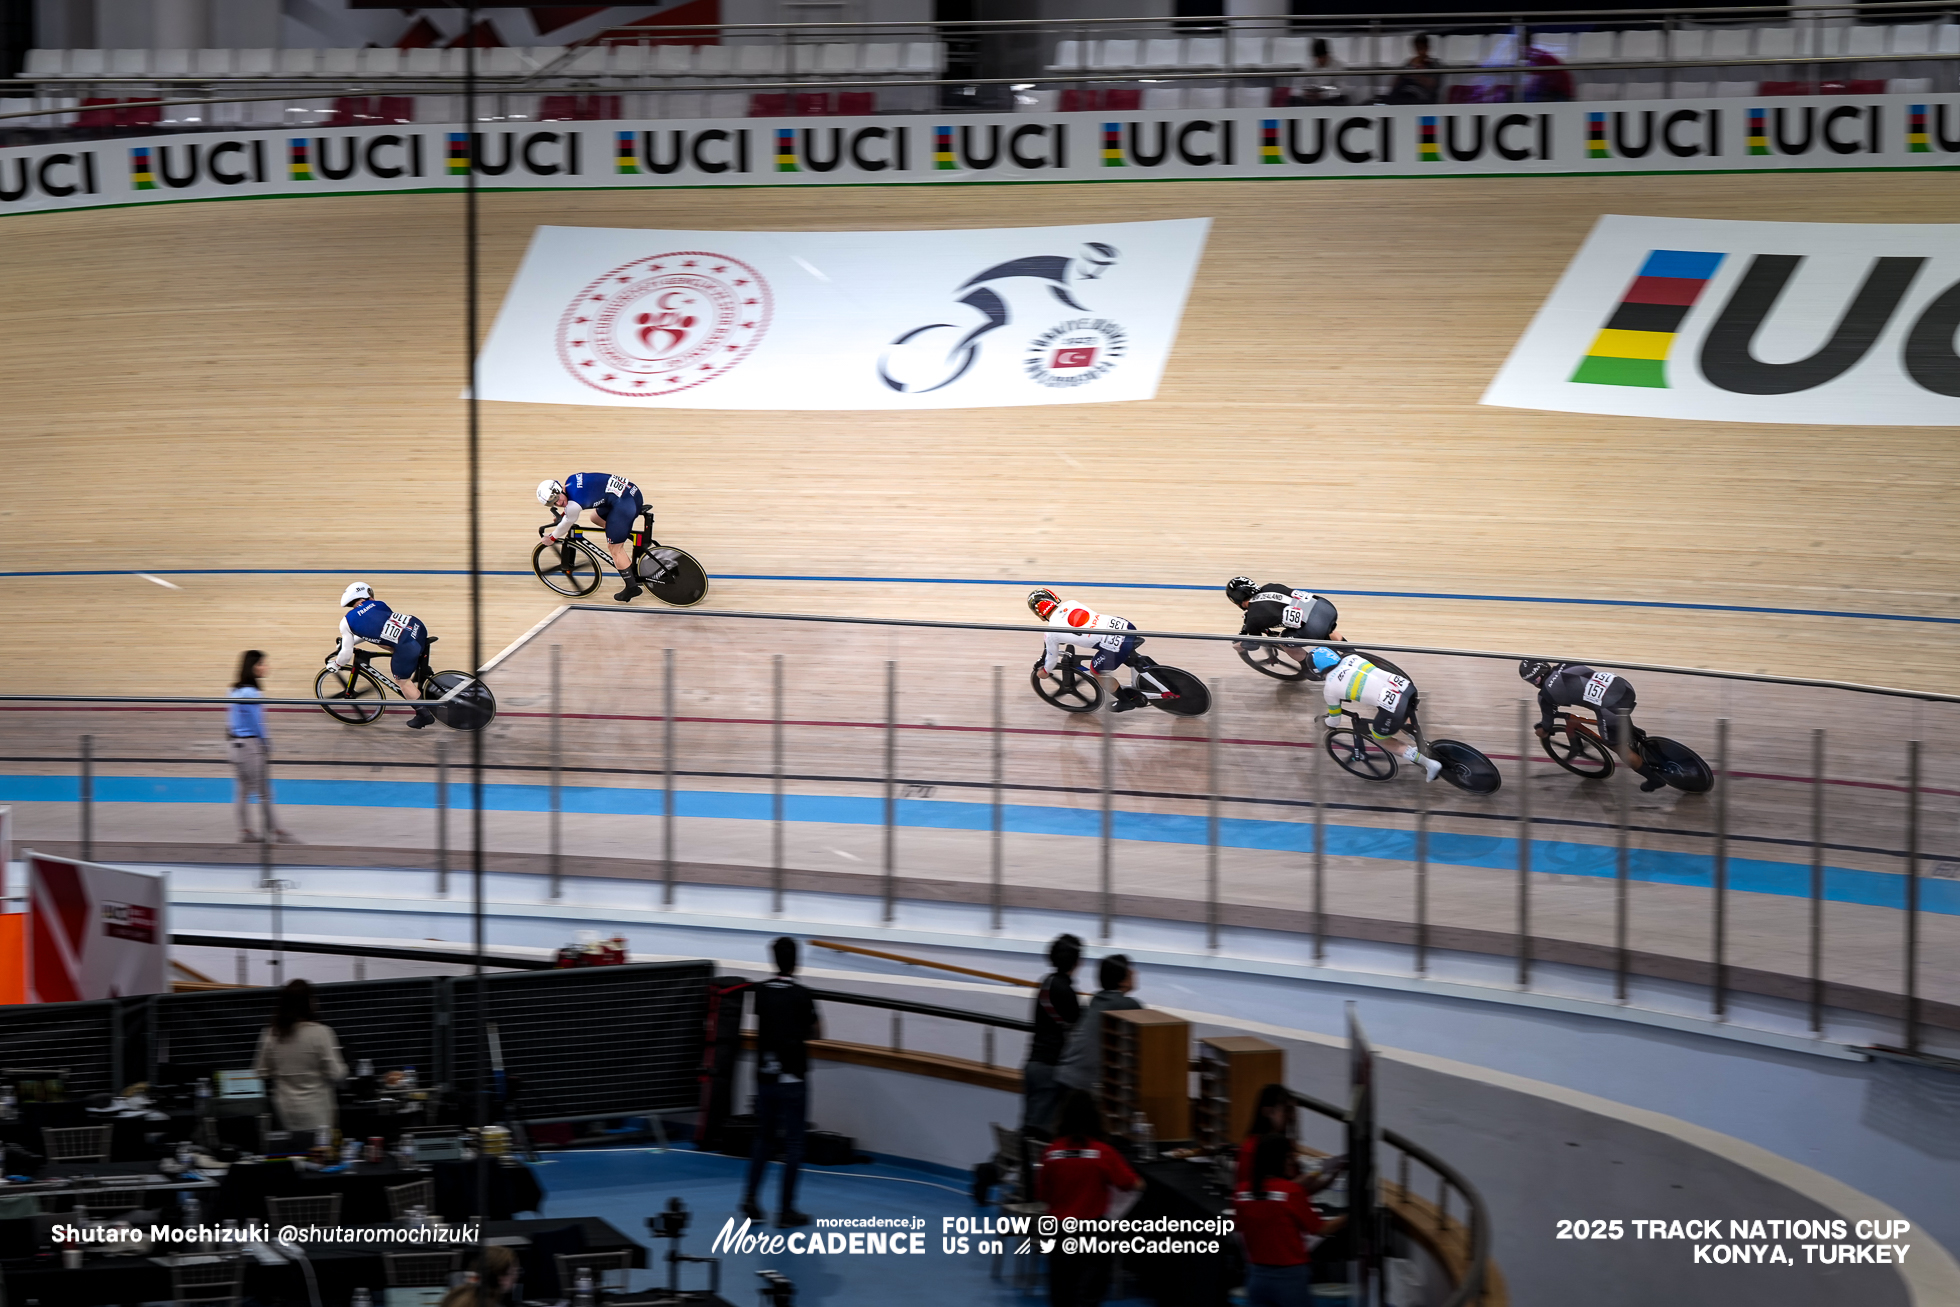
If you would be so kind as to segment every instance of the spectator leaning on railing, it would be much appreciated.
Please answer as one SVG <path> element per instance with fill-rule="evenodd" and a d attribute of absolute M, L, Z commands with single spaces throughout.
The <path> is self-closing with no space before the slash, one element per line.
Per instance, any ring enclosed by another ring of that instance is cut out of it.
<path fill-rule="evenodd" d="M 1074 988 L 1073 976 L 1080 962 L 1082 942 L 1076 935 L 1064 933 L 1051 942 L 1047 955 L 1052 971 L 1042 979 L 1034 1001 L 1033 1028 L 1023 1072 L 1024 1098 L 1023 1128 L 1047 1134 L 1052 1128 L 1055 1111 L 1065 1090 L 1055 1078 L 1068 1036 L 1081 1015 L 1081 1002 Z"/>
<path fill-rule="evenodd" d="M 1099 965 L 1100 988 L 1071 1032 L 1057 1074 L 1057 1080 L 1067 1088 L 1094 1092 L 1100 1080 L 1101 1057 L 1100 1018 L 1104 1011 L 1141 1009 L 1143 1004 L 1128 995 L 1137 985 L 1136 970 L 1125 955 L 1115 954 L 1104 958 Z"/>

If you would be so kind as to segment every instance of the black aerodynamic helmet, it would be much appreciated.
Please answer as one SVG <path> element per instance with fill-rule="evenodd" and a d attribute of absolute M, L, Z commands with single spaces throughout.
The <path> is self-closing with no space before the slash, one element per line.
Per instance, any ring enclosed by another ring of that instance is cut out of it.
<path fill-rule="evenodd" d="M 1527 659 L 1520 662 L 1518 671 L 1521 678 L 1538 687 L 1542 688 L 1545 682 L 1563 666 L 1563 664 L 1544 660 Z"/>
<path fill-rule="evenodd" d="M 1229 600 L 1236 604 L 1247 603 L 1251 597 L 1257 593 L 1257 586 L 1249 577 L 1237 576 L 1226 582 L 1225 592 Z"/>

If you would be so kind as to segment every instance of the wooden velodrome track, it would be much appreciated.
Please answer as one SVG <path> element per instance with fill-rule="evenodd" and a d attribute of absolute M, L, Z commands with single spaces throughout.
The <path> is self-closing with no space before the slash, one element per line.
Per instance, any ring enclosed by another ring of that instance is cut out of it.
<path fill-rule="evenodd" d="M 1745 607 L 1960 618 L 1953 497 L 1960 453 L 1945 430 L 1676 423 L 1478 407 L 1476 399 L 1598 214 L 1799 220 L 1933 222 L 1950 217 L 1949 179 L 1913 173 L 1732 176 L 485 194 L 485 327 L 535 225 L 774 229 L 953 228 L 1208 215 L 1213 229 L 1163 390 L 1148 404 L 916 413 L 729 413 L 485 405 L 483 505 L 488 657 L 557 603 L 528 573 L 539 478 L 592 468 L 627 472 L 650 490 L 664 536 L 692 550 L 717 577 L 711 607 L 1016 621 L 1027 585 L 1057 582 L 1152 629 L 1229 630 L 1238 618 L 1217 593 L 1124 585 L 1216 585 L 1239 571 L 1326 590 L 1438 592 L 1463 599 L 1343 598 L 1345 633 L 1381 643 L 1520 649 L 1960 691 L 1950 624 L 1734 610 Z M 220 692 L 242 647 L 273 652 L 273 693 L 305 693 L 336 624 L 339 588 L 360 576 L 444 637 L 438 663 L 467 663 L 459 200 L 437 195 L 194 204 L 11 218 L 0 229 L 0 349 L 8 503 L 0 512 L 0 685 L 13 692 Z M 1643 718 L 1711 751 L 1710 717 L 1729 715 L 1763 776 L 1807 776 L 1809 727 L 1834 731 L 1833 774 L 1863 790 L 1833 810 L 1834 865 L 1895 874 L 1903 739 L 1928 740 L 1927 784 L 1958 790 L 1945 712 L 1643 679 Z M 766 651 L 863 664 L 832 714 L 874 721 L 883 638 L 866 654 L 775 624 L 732 673 L 746 718 L 766 714 Z M 1452 721 L 1494 753 L 1512 753 L 1519 682 L 1486 666 L 1453 685 Z M 428 760 L 427 737 L 343 732 L 305 713 L 289 720 L 310 757 Z M 907 681 L 938 680 L 970 699 L 1000 642 L 906 644 Z M 109 749 L 154 757 L 218 753 L 163 716 L 89 720 Z M 566 664 L 571 690 L 608 707 L 624 687 L 644 706 L 658 673 L 631 651 Z M 1879 909 L 1865 909 L 1841 982 L 1893 989 L 1897 933 Z M 77 716 L 6 713 L 9 757 L 71 756 Z M 1809 810 L 1790 789 L 1737 800 L 1737 828 L 1802 840 Z M 152 807 L 102 838 L 224 840 L 228 813 L 169 837 Z M 1243 906 L 1300 902 L 1292 871 L 1246 864 Z M 1766 953 L 1745 964 L 1791 972 L 1786 904 L 1764 901 Z M 540 709 L 536 647 L 509 667 L 506 708 Z M 1700 900 L 1679 908 L 1664 953 L 1703 957 Z M 724 867 L 768 861 L 767 843 L 741 852 L 710 841 L 687 859 Z M 1929 800 L 1928 850 L 1954 851 L 1952 798 Z M 536 761 L 538 719 L 512 715 L 497 744 Z M 1190 850 L 1137 891 L 1189 896 Z M 426 848 L 426 820 L 396 831 L 376 816 L 370 843 Z M 1273 688 L 1223 661 L 1206 669 L 1252 696 Z M 1189 772 L 1129 788 L 1196 793 Z M 594 726 L 578 742 L 600 756 L 623 745 Z M 1576 910 L 1568 933 L 1598 939 L 1598 912 Z M 511 828 L 504 849 L 537 849 L 538 830 Z M 1082 787 L 1093 751 L 1057 763 Z M 1060 872 L 1035 856 L 1023 876 L 1045 886 Z M 1366 901 L 1356 915 L 1406 916 L 1406 906 Z M 1614 599 L 1625 607 L 1529 603 L 1529 599 Z M 1078 888 L 1088 852 L 1057 858 Z M 956 879 L 975 865 L 949 856 L 934 864 Z M 1624 490 L 1622 510 L 1602 511 L 1602 487 Z M 1190 801 L 1136 800 L 1176 814 Z M 842 771 L 872 776 L 853 750 Z"/>
<path fill-rule="evenodd" d="M 1023 582 L 1216 583 L 1241 572 L 1329 589 L 1612 599 L 1960 617 L 1953 496 L 1960 449 L 1943 430 L 1678 423 L 1478 407 L 1476 399 L 1598 215 L 1608 213 L 1785 220 L 1939 222 L 1952 216 L 1945 175 L 1879 174 L 1260 182 L 485 194 L 485 328 L 535 225 L 780 229 L 949 228 L 1209 215 L 1213 229 L 1160 397 L 1144 404 L 916 413 L 724 413 L 486 404 L 482 487 L 487 568 L 522 571 L 539 515 L 529 490 L 541 477 L 590 468 L 625 471 L 651 490 L 663 530 L 721 574 L 997 579 L 1013 586 L 721 581 L 712 602 L 742 608 L 1014 619 Z M 0 676 L 12 690 L 217 690 L 241 646 L 269 647 L 293 690 L 326 646 L 344 578 L 366 575 L 463 653 L 465 586 L 456 575 L 388 577 L 382 569 L 451 570 L 464 566 L 460 199 L 419 195 L 204 203 L 7 218 L 0 250 L 0 449 L 11 493 L 0 515 L 0 600 L 18 618 L 0 632 Z M 1605 657 L 1816 676 L 1836 668 L 1890 684 L 1960 691 L 1950 626 L 1750 613 L 1371 598 L 1344 602 L 1349 631 L 1400 643 L 1570 651 Z M 1215 593 L 1109 590 L 1093 600 L 1155 628 L 1216 629 L 1233 617 Z M 549 611 L 542 588 L 514 575 L 488 583 L 486 657 Z M 132 574 L 243 568 L 273 575 L 167 575 L 172 591 Z M 1260 478 L 1292 478 L 1297 496 L 1254 488 Z M 1621 512 L 1600 504 L 1604 487 L 1625 491 Z"/>

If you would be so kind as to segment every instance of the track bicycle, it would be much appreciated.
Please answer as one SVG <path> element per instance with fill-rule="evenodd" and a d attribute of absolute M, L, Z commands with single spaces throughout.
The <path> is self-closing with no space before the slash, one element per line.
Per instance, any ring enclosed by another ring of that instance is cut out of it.
<path fill-rule="evenodd" d="M 1200 678 L 1184 670 L 1159 663 L 1138 653 L 1126 664 L 1131 670 L 1130 687 L 1141 694 L 1145 703 L 1175 716 L 1192 717 L 1204 714 L 1212 704 L 1209 689 Z M 1091 713 L 1101 707 L 1106 696 L 1100 677 L 1090 668 L 1090 658 L 1071 646 L 1065 646 L 1059 664 L 1047 679 L 1039 675 L 1046 656 L 1037 657 L 1030 673 L 1030 682 L 1037 695 L 1052 706 L 1070 713 Z"/>
<path fill-rule="evenodd" d="M 355 650 L 353 667 L 326 666 L 317 675 L 314 690 L 322 710 L 337 720 L 351 724 L 369 724 L 381 718 L 388 690 L 401 697 L 401 687 L 386 673 L 371 664 L 385 650 Z M 414 678 L 427 698 L 406 701 L 426 709 L 443 725 L 462 731 L 479 730 L 495 718 L 496 706 L 493 694 L 482 680 L 460 671 L 431 672 L 426 648 Z M 458 687 L 468 685 L 463 694 L 446 703 L 437 702 Z M 431 637 L 427 642 L 432 645 L 439 637 Z"/>
<path fill-rule="evenodd" d="M 1502 784 L 1501 772 L 1484 753 L 1465 743 L 1448 739 L 1426 740 L 1419 721 L 1419 695 L 1412 683 L 1409 692 L 1416 695 L 1402 726 L 1414 742 L 1419 752 L 1443 764 L 1439 776 L 1457 788 L 1471 794 L 1486 795 L 1496 792 Z M 1347 772 L 1364 780 L 1383 782 L 1391 780 L 1398 772 L 1397 755 L 1371 735 L 1368 724 L 1351 710 L 1342 714 L 1348 725 L 1327 730 L 1322 743 L 1331 758 Z M 1371 659 L 1377 666 L 1408 679 L 1405 674 L 1379 658 Z"/>
<path fill-rule="evenodd" d="M 1586 780 L 1604 780 L 1612 775 L 1620 762 L 1617 752 L 1607 743 L 1598 719 L 1567 712 L 1559 712 L 1553 729 L 1541 737 L 1541 748 L 1562 768 Z M 1670 738 L 1651 735 L 1634 725 L 1632 745 L 1668 785 L 1689 794 L 1707 793 L 1714 785 L 1714 775 L 1704 760 L 1690 748 Z"/>
<path fill-rule="evenodd" d="M 1260 642 L 1249 638 L 1235 642 L 1235 647 L 1241 660 L 1254 670 L 1273 678 L 1288 682 L 1310 681 L 1317 682 L 1324 679 L 1324 674 L 1314 672 L 1310 663 L 1298 661 L 1288 655 L 1287 646 Z M 1304 655 L 1310 652 L 1308 646 L 1296 646 L 1293 651 Z"/>
<path fill-rule="evenodd" d="M 661 544 L 652 536 L 653 512 L 645 508 L 631 536 L 633 566 L 641 584 L 658 598 L 673 606 L 691 606 L 701 601 L 709 589 L 709 578 L 699 563 L 683 550 Z M 603 532 L 603 526 L 576 525 L 562 543 L 542 538 L 533 553 L 532 567 L 539 580 L 559 594 L 576 599 L 592 594 L 608 576 L 617 573 L 605 544 L 587 538 L 586 532 Z M 554 512 L 553 527 L 561 519 Z M 552 528 L 540 527 L 540 534 Z"/>

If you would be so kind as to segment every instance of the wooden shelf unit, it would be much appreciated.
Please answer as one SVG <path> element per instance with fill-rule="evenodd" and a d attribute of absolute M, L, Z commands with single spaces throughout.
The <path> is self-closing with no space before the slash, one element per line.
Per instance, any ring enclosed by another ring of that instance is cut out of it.
<path fill-rule="evenodd" d="M 1104 1011 L 1100 1018 L 1102 1067 L 1101 1104 L 1111 1129 L 1126 1133 L 1135 1113 L 1141 1111 L 1152 1127 L 1158 1143 L 1192 1138 L 1189 1090 L 1191 1026 L 1185 1020 L 1150 1009 Z"/>
<path fill-rule="evenodd" d="M 1260 1091 L 1265 1085 L 1284 1082 L 1284 1052 L 1277 1045 L 1252 1036 L 1211 1036 L 1199 1042 L 1199 1089 L 1195 1107 L 1195 1139 L 1211 1148 L 1238 1144 L 1250 1131 Z"/>

